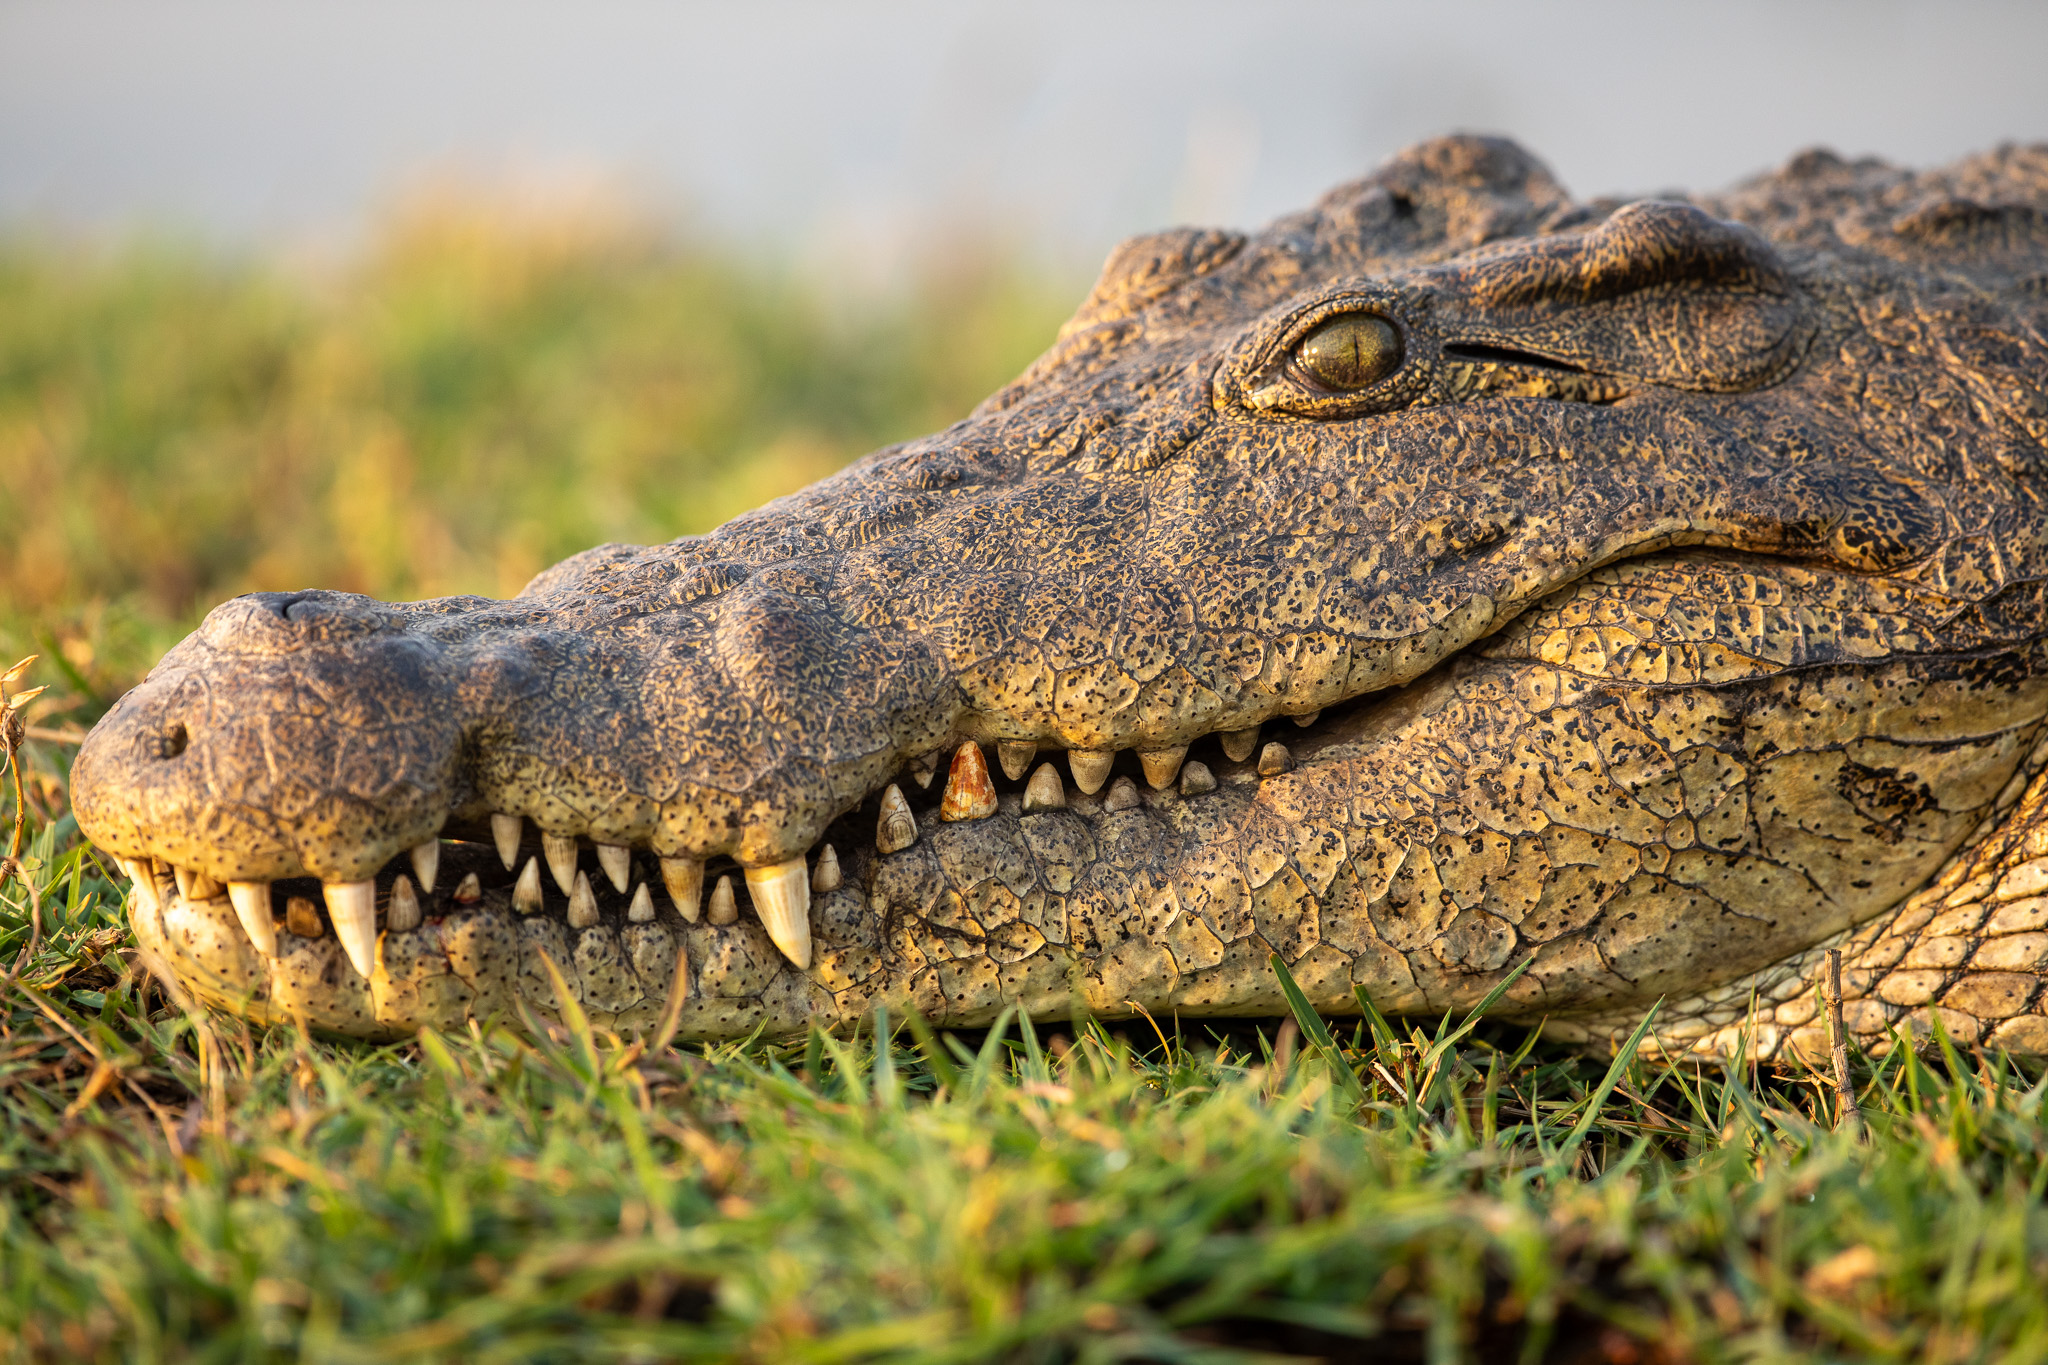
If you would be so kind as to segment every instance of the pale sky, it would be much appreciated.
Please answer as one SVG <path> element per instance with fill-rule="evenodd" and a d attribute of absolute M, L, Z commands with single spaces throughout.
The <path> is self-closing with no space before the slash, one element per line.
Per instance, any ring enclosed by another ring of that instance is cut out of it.
<path fill-rule="evenodd" d="M 764 248 L 891 253 L 937 223 L 991 226 L 1061 262 L 1095 262 L 1123 234 L 1183 220 L 1253 225 L 1367 169 L 1410 140 L 1459 128 L 1509 133 L 1532 149 L 1579 195 L 1718 187 L 1816 143 L 1923 165 L 2009 139 L 2048 140 L 2048 5 L 1865 0 L 1663 3 L 1314 3 L 770 0 L 720 4 L 659 0 L 0 0 L 0 219 L 103 230 L 155 223 L 233 242 L 351 233 L 405 187 L 449 175 L 534 187 L 624 186 L 643 204 Z"/>

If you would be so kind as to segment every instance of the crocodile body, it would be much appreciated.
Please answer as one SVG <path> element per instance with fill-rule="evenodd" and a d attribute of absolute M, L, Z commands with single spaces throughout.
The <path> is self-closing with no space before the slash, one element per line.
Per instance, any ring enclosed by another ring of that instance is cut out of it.
<path fill-rule="evenodd" d="M 1265 1014 L 1284 1008 L 1268 960 L 1277 953 L 1321 1010 L 1469 1008 L 1532 954 L 1498 1010 L 1597 1044 L 1664 997 L 1662 1046 L 1725 1050 L 1747 1028 L 1765 1052 L 1812 1039 L 1815 964 L 1842 947 L 1850 1025 L 1870 1044 L 1941 1015 L 1954 1037 L 2048 1054 L 2041 988 L 2048 950 L 2048 148 L 2005 148 L 1929 173 L 1811 153 L 1718 197 L 1578 204 L 1512 143 L 1457 137 L 1423 144 L 1256 235 L 1185 229 L 1126 242 L 1047 355 L 957 426 L 889 450 L 699 538 L 588 551 L 543 574 L 518 597 L 389 605 L 335 593 L 259 594 L 222 605 L 93 731 L 73 772 L 81 827 L 132 870 L 137 937 L 205 999 L 249 1015 L 380 1037 L 575 996 L 599 1022 L 710 1038 L 851 1022 L 885 1001 L 968 1026 L 1020 1004 L 1035 1013 Z"/>

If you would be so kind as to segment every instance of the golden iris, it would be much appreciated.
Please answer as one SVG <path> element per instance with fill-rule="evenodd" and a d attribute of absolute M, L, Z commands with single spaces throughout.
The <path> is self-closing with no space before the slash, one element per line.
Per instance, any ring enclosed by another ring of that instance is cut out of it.
<path fill-rule="evenodd" d="M 1305 376 L 1326 389 L 1342 392 L 1360 391 L 1382 380 L 1400 366 L 1404 355 L 1401 335 L 1394 325 L 1376 313 L 1343 313 L 1327 319 L 1297 345 L 1296 360 Z"/>

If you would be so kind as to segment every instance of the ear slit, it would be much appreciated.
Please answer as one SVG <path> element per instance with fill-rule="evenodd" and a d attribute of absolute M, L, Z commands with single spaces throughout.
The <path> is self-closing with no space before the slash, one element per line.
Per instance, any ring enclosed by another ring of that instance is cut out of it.
<path fill-rule="evenodd" d="M 1472 363 L 1497 363 L 1576 374 L 1589 373 L 1583 367 L 1551 357 L 1490 344 L 1446 342 L 1441 345 L 1441 354 L 1447 359 Z"/>

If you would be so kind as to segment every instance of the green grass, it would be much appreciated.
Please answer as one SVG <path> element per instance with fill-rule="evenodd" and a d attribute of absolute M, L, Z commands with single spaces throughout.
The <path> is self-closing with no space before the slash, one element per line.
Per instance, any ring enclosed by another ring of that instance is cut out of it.
<path fill-rule="evenodd" d="M 637 1041 L 532 1021 L 371 1049 L 195 1013 L 140 971 L 105 865 L 80 842 L 65 801 L 71 738 L 211 601 L 240 589 L 330 583 L 378 592 L 509 591 L 540 562 L 608 536 L 651 539 L 699 528 L 875 445 L 951 421 L 1042 345 L 1071 294 L 986 265 L 937 270 L 920 293 L 851 322 L 784 274 L 603 222 L 500 224 L 445 210 L 406 221 L 355 266 L 320 277 L 152 246 L 96 255 L 20 240 L 0 252 L 0 660 L 45 652 L 20 686 L 51 685 L 25 708 L 21 873 L 0 886 L 0 1359 L 67 1361 L 1215 1361 L 1265 1358 L 1575 1361 L 1844 1359 L 1966 1361 L 2048 1360 L 2048 1140 L 2042 1083 L 1993 1057 L 1856 1059 L 1862 1127 L 1836 1127 L 1832 1086 L 1808 1071 L 1584 1059 L 1488 1021 L 1099 1024 L 1061 1017 L 936 1039 L 918 1021 L 876 1019 L 860 1037 L 643 1052 Z M 0 852 L 17 808 L 0 786 Z"/>

